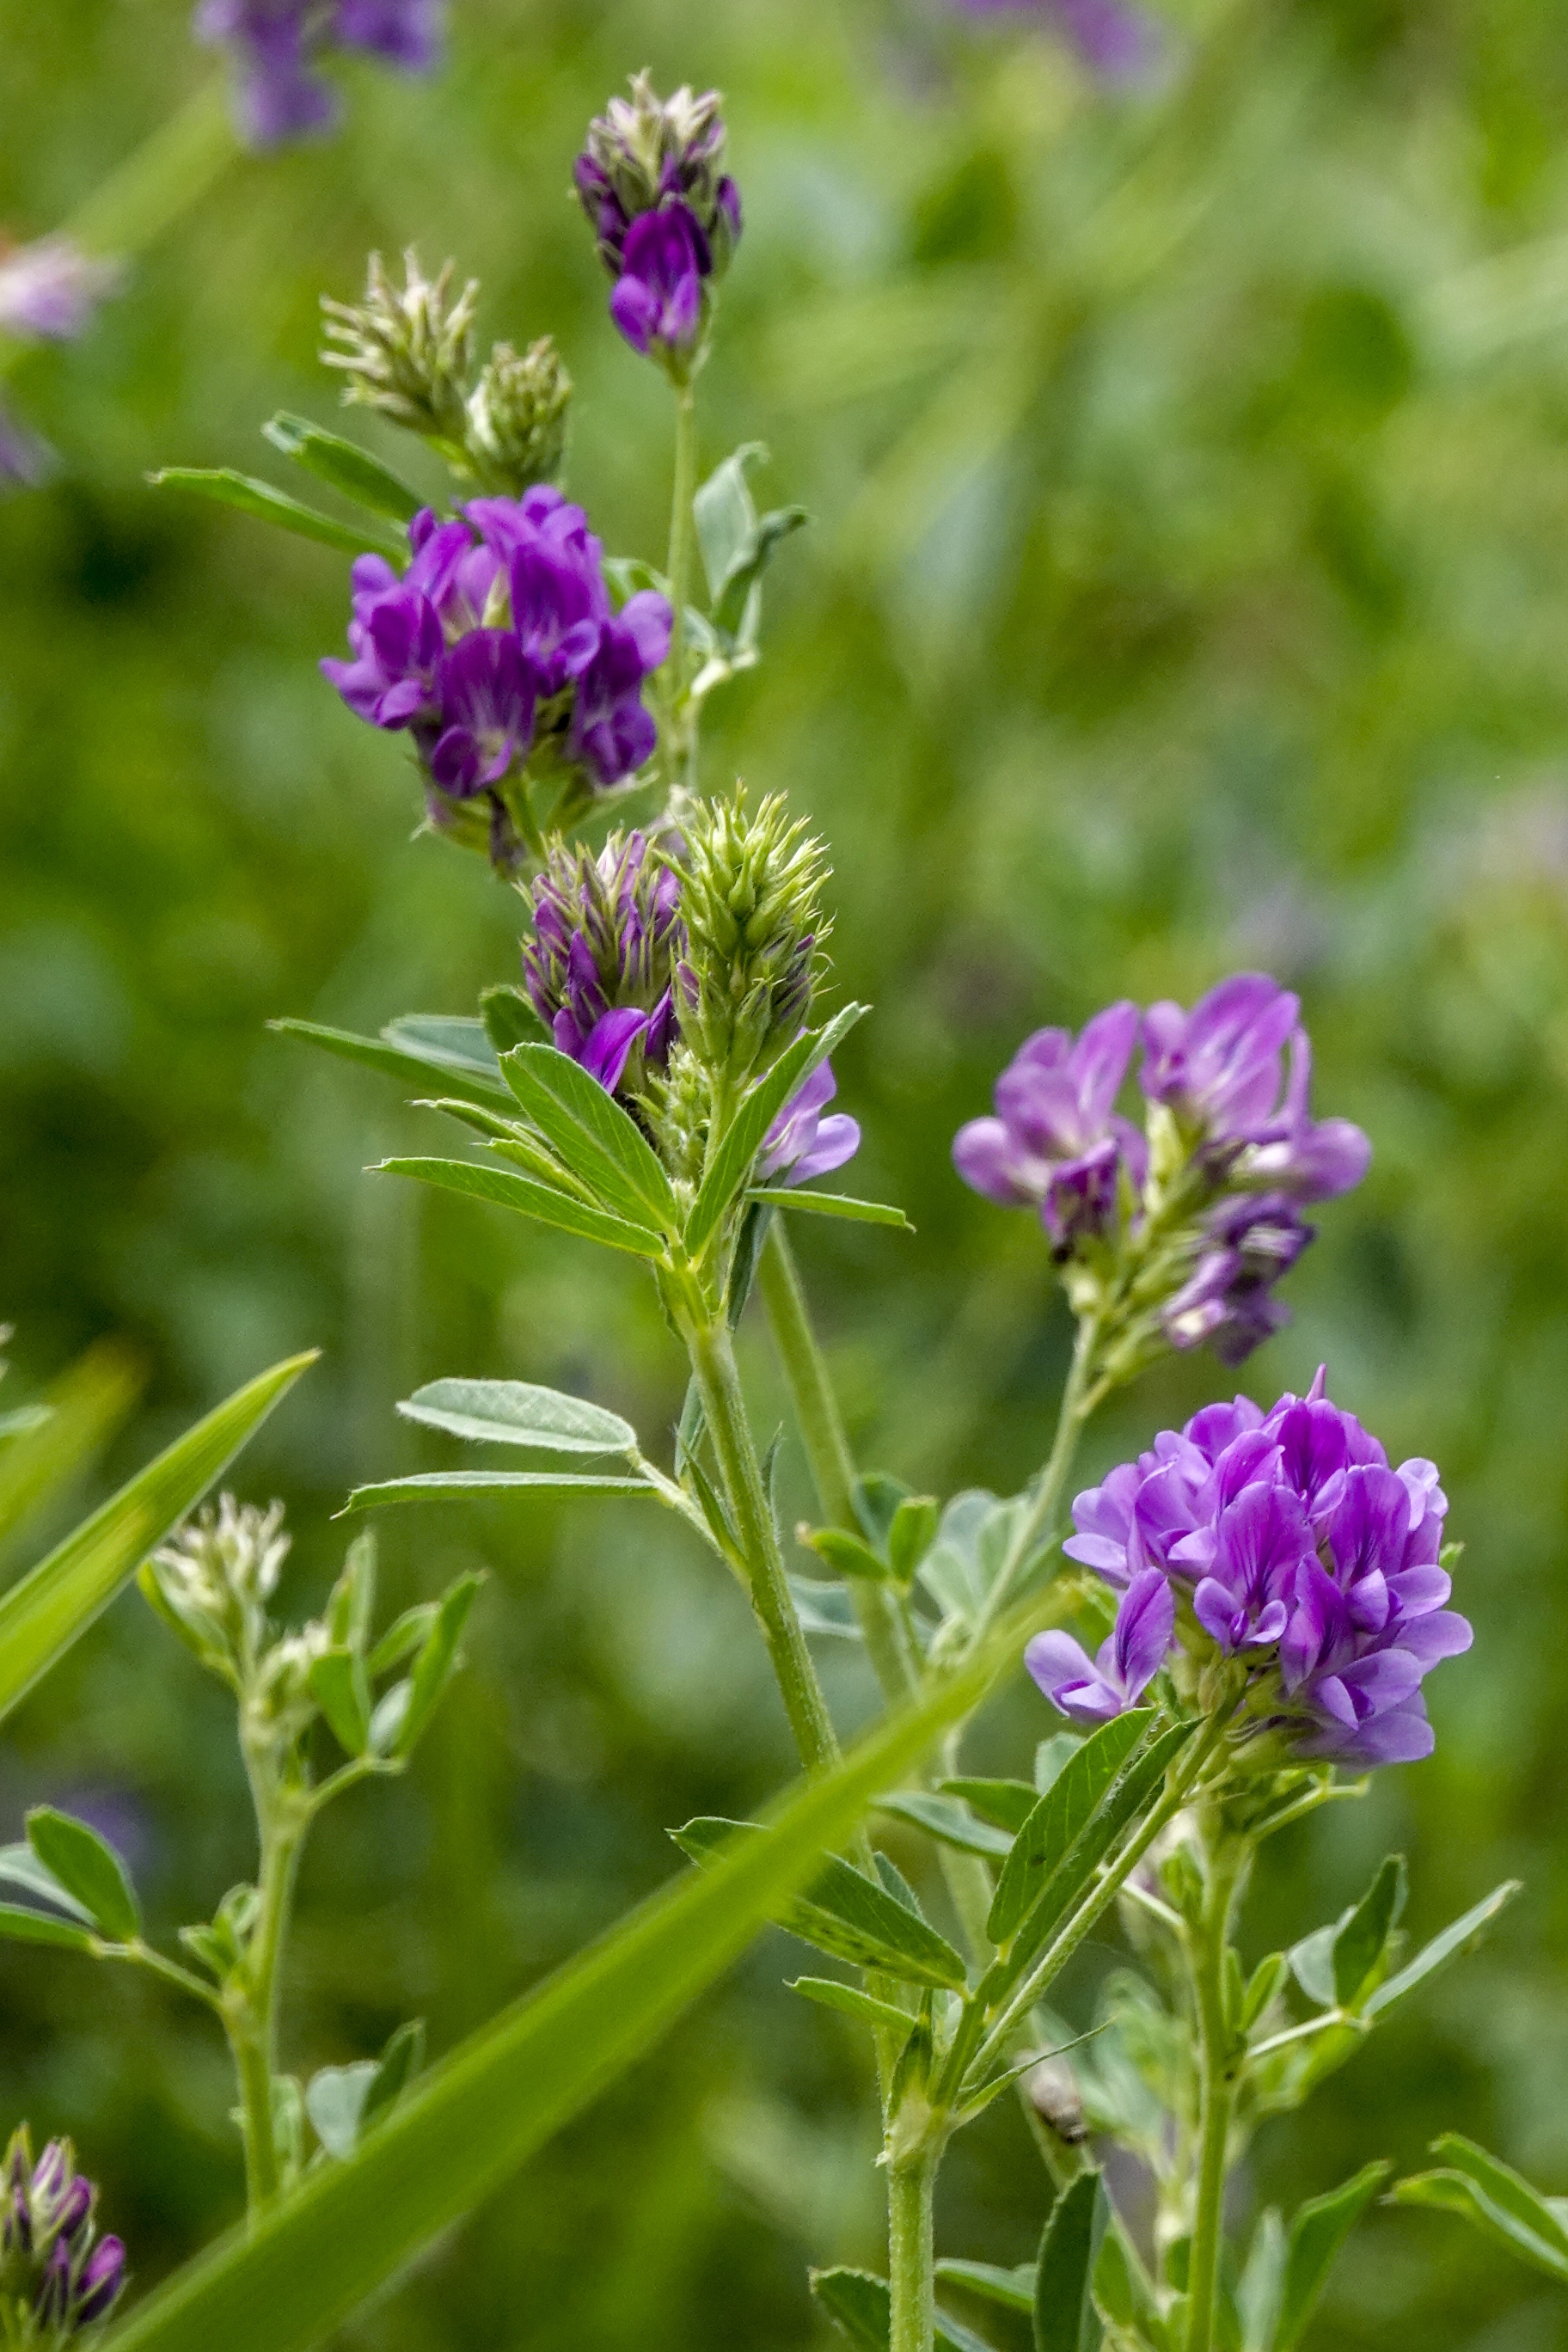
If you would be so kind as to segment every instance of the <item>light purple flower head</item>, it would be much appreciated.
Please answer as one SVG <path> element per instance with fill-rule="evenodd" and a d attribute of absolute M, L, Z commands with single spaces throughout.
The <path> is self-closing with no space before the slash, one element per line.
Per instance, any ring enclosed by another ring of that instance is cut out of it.
<path fill-rule="evenodd" d="M 123 272 L 119 262 L 88 256 L 68 235 L 58 234 L 7 250 L 0 244 L 0 331 L 16 337 L 40 341 L 67 341 L 78 340 L 90 324 L 98 305 L 118 289 Z"/>
<path fill-rule="evenodd" d="M 966 1183 L 999 1204 L 1036 1206 L 1055 1246 L 1065 1254 L 1079 1241 L 1105 1232 L 1115 1214 L 1119 1175 L 1123 1168 L 1139 1187 L 1147 1170 L 1144 1138 L 1112 1108 L 1140 1029 L 1139 1009 L 1125 1000 L 1097 1014 L 1076 1040 L 1066 1029 L 1044 1028 L 1028 1037 L 995 1085 L 995 1117 L 973 1119 L 960 1130 L 952 1146 L 954 1163 Z"/>
<path fill-rule="evenodd" d="M 1156 1569 L 1147 1569 L 1131 1578 L 1122 1596 L 1113 1629 L 1092 1664 L 1079 1642 L 1062 1631 L 1048 1631 L 1034 1637 L 1025 1650 L 1026 1667 L 1042 1692 L 1068 1718 L 1093 1727 L 1136 1704 L 1161 1666 L 1172 1641 L 1176 1604 L 1169 1583 Z"/>
<path fill-rule="evenodd" d="M 1205 1237 L 1192 1274 L 1163 1310 L 1163 1328 L 1173 1346 L 1183 1350 L 1206 1342 L 1227 1367 L 1239 1364 L 1257 1346 L 1291 1320 L 1289 1307 L 1274 1295 L 1274 1287 L 1315 1236 L 1315 1228 L 1302 1222 L 1294 1202 L 1284 1192 L 1258 1196 L 1243 1195 L 1224 1201 L 1207 1217 Z"/>
<path fill-rule="evenodd" d="M 1063 33 L 1090 70 L 1108 85 L 1132 84 L 1147 80 L 1158 69 L 1166 47 L 1152 19 L 1124 0 L 957 0 L 963 12 L 973 16 L 1027 16 Z"/>
<path fill-rule="evenodd" d="M 844 1166 L 858 1151 L 862 1135 L 858 1120 L 845 1113 L 822 1114 L 837 1091 L 830 1062 L 823 1060 L 766 1129 L 756 1171 L 761 1181 L 797 1184 Z"/>
<path fill-rule="evenodd" d="M 1235 974 L 1211 991 L 1188 1013 L 1168 1000 L 1150 1006 L 1143 1019 L 1144 1058 L 1139 1079 L 1146 1097 L 1167 1107 L 1203 1139 L 1202 1149 L 1215 1173 L 1285 1192 L 1304 1203 L 1333 1197 L 1359 1184 L 1370 1162 L 1371 1146 L 1362 1130 L 1343 1119 L 1312 1122 L 1308 1112 L 1311 1054 L 1296 996 L 1262 973 Z"/>
<path fill-rule="evenodd" d="M 584 847 L 560 847 L 533 883 L 534 927 L 522 950 L 524 978 L 531 1002 L 559 1049 L 569 1055 L 611 1092 L 637 1090 L 646 1066 L 663 1067 L 678 1029 L 673 982 L 675 966 L 684 944 L 679 875 L 651 855 L 644 835 L 635 832 L 624 839 L 613 835 L 596 858 Z"/>
<path fill-rule="evenodd" d="M 721 169 L 726 134 L 717 91 L 696 95 L 687 87 L 663 101 L 645 73 L 634 79 L 630 101 L 616 98 L 590 125 L 586 148 L 574 165 L 574 188 L 595 236 L 599 252 L 616 283 L 610 307 L 616 324 L 634 347 L 683 371 L 699 350 L 708 323 L 713 283 L 724 275 L 742 231 L 742 206 L 736 184 Z"/>
<path fill-rule="evenodd" d="M 1446 1608 L 1452 1584 L 1440 1559 L 1447 1504 L 1433 1464 L 1416 1458 L 1391 1469 L 1382 1445 L 1324 1395 L 1321 1371 L 1307 1397 L 1283 1396 L 1267 1415 L 1247 1399 L 1207 1409 L 1073 1502 L 1075 1533 L 1063 1550 L 1129 1594 L 1156 1576 L 1173 1596 L 1182 1644 L 1245 1662 L 1249 1673 L 1245 1710 L 1248 1727 L 1283 1730 L 1299 1756 L 1362 1765 L 1412 1760 L 1430 1753 L 1434 1741 L 1419 1685 L 1431 1665 L 1470 1646 L 1468 1622 Z"/>
<path fill-rule="evenodd" d="M 517 851 L 502 787 L 532 761 L 574 771 L 590 793 L 616 785 L 647 761 L 656 743 L 656 725 L 642 702 L 643 683 L 668 655 L 672 614 L 664 597 L 642 591 L 616 611 L 604 578 L 601 546 L 581 509 L 542 483 L 517 500 L 496 498 L 469 501 L 463 517 L 444 522 L 424 509 L 409 526 L 411 560 L 401 575 L 381 555 L 363 555 L 353 564 L 350 661 L 324 658 L 320 667 L 354 714 L 384 730 L 409 730 L 432 784 L 431 815 L 439 824 L 447 804 L 489 796 L 499 863 L 511 862 Z"/>
<path fill-rule="evenodd" d="M 267 149 L 330 127 L 340 111 L 336 93 L 319 70 L 321 60 L 333 50 L 368 53 L 407 71 L 426 72 L 437 61 L 443 0 L 199 0 L 192 27 L 198 41 L 231 49 L 238 68 L 236 106 L 241 133 L 251 145 Z"/>

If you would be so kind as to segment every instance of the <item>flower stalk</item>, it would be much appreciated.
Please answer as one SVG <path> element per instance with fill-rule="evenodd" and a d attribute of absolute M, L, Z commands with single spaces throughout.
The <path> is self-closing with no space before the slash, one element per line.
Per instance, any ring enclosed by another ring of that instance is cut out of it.
<path fill-rule="evenodd" d="M 908 2157 L 896 2158 L 889 2164 L 889 2246 L 890 2304 L 890 2352 L 931 2352 L 934 2342 L 934 2186 L 942 2154 L 940 2144 L 927 2142 Z"/>
<path fill-rule="evenodd" d="M 1205 1883 L 1202 1910 L 1187 1938 L 1190 1974 L 1198 2029 L 1200 2072 L 1199 2156 L 1189 2270 L 1187 2352 L 1211 2352 L 1223 2232 L 1223 2206 L 1238 2063 L 1244 2053 L 1226 2011 L 1226 1958 L 1236 1905 L 1247 1874 L 1247 1846 L 1210 1819 L 1205 1821 Z"/>
<path fill-rule="evenodd" d="M 694 793 L 696 787 L 696 717 L 688 708 L 687 620 L 694 538 L 694 499 L 696 488 L 698 445 L 694 383 L 689 379 L 676 385 L 675 446 L 668 572 L 672 616 L 664 741 L 667 784 L 671 796 Z"/>

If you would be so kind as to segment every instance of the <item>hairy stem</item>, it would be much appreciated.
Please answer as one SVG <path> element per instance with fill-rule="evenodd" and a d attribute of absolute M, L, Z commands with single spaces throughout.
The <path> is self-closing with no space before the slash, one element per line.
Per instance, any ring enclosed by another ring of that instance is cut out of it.
<path fill-rule="evenodd" d="M 1232 1916 L 1243 1867 L 1243 1850 L 1234 1842 L 1210 1839 L 1205 1906 L 1191 1941 L 1191 1967 L 1199 2032 L 1201 2082 L 1199 2161 L 1189 2273 L 1189 2306 L 1186 2352 L 1212 2352 L 1215 2296 L 1223 2238 L 1223 2209 L 1228 2142 L 1236 2093 L 1236 2052 L 1226 2011 L 1225 1960 Z"/>
<path fill-rule="evenodd" d="M 935 2339 L 933 2195 L 941 2151 L 928 2145 L 910 2157 L 896 2159 L 889 2165 L 889 2250 L 891 2305 L 889 2352 L 931 2352 Z"/>
<path fill-rule="evenodd" d="M 838 1743 L 789 1589 L 784 1560 L 748 1419 L 727 1322 L 721 1311 L 717 1318 L 686 1322 L 683 1330 L 734 1526 L 750 1574 L 752 1598 L 803 1763 L 808 1773 L 826 1770 L 839 1759 Z"/>
<path fill-rule="evenodd" d="M 247 1942 L 244 1966 L 221 2004 L 238 2079 L 247 2170 L 248 2212 L 252 2222 L 276 2196 L 280 2185 L 280 2168 L 273 2111 L 273 2085 L 278 2071 L 278 2020 L 280 1988 L 279 1967 L 310 1807 L 279 1782 L 273 1756 L 259 1744 L 255 1753 L 247 1746 L 246 1761 L 257 1817 L 260 1850 L 257 1911 Z"/>

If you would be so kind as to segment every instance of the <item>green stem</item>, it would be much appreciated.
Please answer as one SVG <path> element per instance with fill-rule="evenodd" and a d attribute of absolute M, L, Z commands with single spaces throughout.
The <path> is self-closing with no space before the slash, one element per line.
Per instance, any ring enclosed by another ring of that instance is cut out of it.
<path fill-rule="evenodd" d="M 839 1759 L 838 1743 L 788 1586 L 785 1569 L 750 1427 L 726 1319 L 721 1311 L 715 1320 L 683 1320 L 683 1329 L 734 1525 L 750 1574 L 752 1597 L 802 1760 L 808 1773 L 827 1769 Z"/>
<path fill-rule="evenodd" d="M 670 789 L 695 789 L 696 726 L 686 708 L 688 657 L 687 618 L 694 536 L 694 501 L 698 457 L 694 384 L 689 380 L 676 385 L 677 409 L 671 517 L 667 570 L 673 616 L 669 656 L 665 757 L 667 781 Z"/>
<path fill-rule="evenodd" d="M 244 1967 L 224 2007 L 225 2021 L 239 2080 L 249 2213 L 252 2222 L 279 2192 L 280 2174 L 273 2113 L 273 2086 L 278 2070 L 278 2019 L 280 1988 L 279 1962 L 310 1810 L 308 1804 L 278 1785 L 269 1754 L 245 1757 L 258 1820 L 260 1848 L 257 1914 L 247 1940 Z"/>
<path fill-rule="evenodd" d="M 1201 2084 L 1199 2168 L 1189 2269 L 1189 2312 L 1185 2352 L 1212 2352 L 1216 2287 L 1223 2239 L 1223 2209 L 1228 2142 L 1236 2094 L 1236 2049 L 1226 2012 L 1225 1964 L 1230 1925 L 1243 1865 L 1243 1851 L 1237 1842 L 1209 1840 L 1208 1880 L 1202 1914 L 1194 1933 L 1191 1961 L 1199 2031 Z"/>
<path fill-rule="evenodd" d="M 1061 1398 L 1051 1450 L 999 1571 L 979 1613 L 971 1644 L 975 1647 L 984 1639 L 995 1617 L 1009 1598 L 1016 1580 L 1043 1537 L 1054 1523 L 1081 1433 L 1097 1401 L 1093 1390 L 1095 1359 L 1101 1330 L 1100 1318 L 1089 1314 L 1079 1317 L 1072 1361 Z"/>
<path fill-rule="evenodd" d="M 933 2200 L 940 2149 L 925 2146 L 910 2158 L 895 2160 L 889 2166 L 889 2248 L 891 2309 L 889 2352 L 933 2352 L 935 2318 Z"/>
<path fill-rule="evenodd" d="M 825 1523 L 860 1534 L 852 1499 L 856 1468 L 828 1371 L 812 1325 L 781 1213 L 773 1213 L 758 1268 L 758 1281 Z M 860 1577 L 848 1580 L 849 1594 L 883 1697 L 891 1706 L 904 1701 L 918 1688 L 921 1667 L 899 1600 L 888 1586 Z"/>

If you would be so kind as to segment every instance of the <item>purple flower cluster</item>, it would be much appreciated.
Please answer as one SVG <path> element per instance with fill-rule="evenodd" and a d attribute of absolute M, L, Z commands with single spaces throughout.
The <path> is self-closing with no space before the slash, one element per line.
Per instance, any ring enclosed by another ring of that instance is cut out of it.
<path fill-rule="evenodd" d="M 30 2320 L 40 2333 L 57 2339 L 104 2319 L 119 2297 L 125 2281 L 125 2253 L 121 2241 L 110 2234 L 98 2240 L 93 2223 L 98 2194 L 92 2183 L 76 2172 L 69 2140 L 50 2141 L 35 2166 L 25 2126 L 11 2137 L 0 2182 L 0 2284 L 30 2302 Z"/>
<path fill-rule="evenodd" d="M 497 498 L 470 500 L 462 518 L 444 522 L 424 509 L 408 527 L 413 559 L 401 576 L 380 555 L 362 555 L 353 569 L 352 660 L 322 659 L 321 669 L 354 713 L 384 730 L 410 730 L 435 791 L 452 803 L 489 794 L 500 819 L 499 788 L 518 768 L 545 752 L 605 788 L 639 768 L 654 749 L 657 729 L 641 698 L 643 682 L 668 654 L 672 617 L 666 599 L 649 591 L 635 594 L 616 613 L 603 576 L 602 550 L 582 510 L 548 485 L 538 485 L 518 501 Z"/>
<path fill-rule="evenodd" d="M 970 16 L 1026 15 L 1048 22 L 1063 33 L 1092 72 L 1108 84 L 1126 84 L 1146 79 L 1162 58 L 1163 42 L 1152 19 L 1122 0 L 960 0 L 960 4 Z"/>
<path fill-rule="evenodd" d="M 66 341 L 78 340 L 91 323 L 97 306 L 118 288 L 122 271 L 119 263 L 87 255 L 69 236 L 57 234 L 7 250 L 0 243 L 0 331 L 36 341 Z"/>
<path fill-rule="evenodd" d="M 646 75 L 636 78 L 632 100 L 612 100 L 604 117 L 595 119 L 573 171 L 576 191 L 615 284 L 610 308 L 614 321 L 633 348 L 685 366 L 698 351 L 705 329 L 713 281 L 723 275 L 742 227 L 737 184 L 721 169 L 726 134 L 717 91 L 696 96 L 685 87 L 663 102 Z"/>
<path fill-rule="evenodd" d="M 237 104 L 241 131 L 253 146 L 270 147 L 331 126 L 339 112 L 335 93 L 318 70 L 320 58 L 332 50 L 361 50 L 413 73 L 431 69 L 438 55 L 442 0 L 200 0 L 193 24 L 197 40 L 231 48 L 240 67 Z"/>
<path fill-rule="evenodd" d="M 1041 1029 L 1027 1038 L 995 1086 L 995 1116 L 970 1121 L 954 1139 L 953 1160 L 965 1182 L 999 1204 L 1035 1206 L 1059 1259 L 1115 1232 L 1123 1186 L 1140 1201 L 1152 1167 L 1149 1141 L 1114 1109 L 1135 1049 L 1142 1043 L 1141 1090 L 1173 1129 L 1194 1184 L 1193 1211 L 1202 1218 L 1189 1235 L 1188 1258 L 1164 1315 L 1166 1338 L 1182 1349 L 1207 1339 L 1226 1362 L 1237 1362 L 1289 1317 L 1272 1288 L 1314 1236 L 1299 1208 L 1349 1190 L 1365 1174 L 1371 1149 L 1363 1131 L 1344 1120 L 1312 1121 L 1308 1111 L 1311 1054 L 1295 995 L 1260 973 L 1226 980 L 1188 1013 L 1168 1002 L 1140 1011 L 1125 1000 L 1098 1014 L 1077 1039 L 1064 1029 Z"/>
<path fill-rule="evenodd" d="M 1298 1757 L 1363 1765 L 1417 1760 L 1435 1744 L 1419 1685 L 1431 1665 L 1470 1646 L 1470 1625 L 1446 1607 L 1452 1583 L 1440 1560 L 1447 1504 L 1434 1464 L 1415 1458 L 1391 1469 L 1383 1445 L 1324 1395 L 1321 1370 L 1306 1398 L 1285 1394 L 1268 1414 L 1247 1398 L 1209 1407 L 1073 1502 L 1075 1533 L 1063 1549 L 1122 1591 L 1115 1631 L 1095 1664 L 1063 1633 L 1038 1635 L 1026 1652 L 1029 1671 L 1047 1696 L 1074 1720 L 1098 1722 L 1137 1701 L 1166 1657 L 1174 1633 L 1202 1657 L 1241 1661 L 1247 1670 L 1246 1714 L 1251 1727 L 1284 1730 Z"/>

